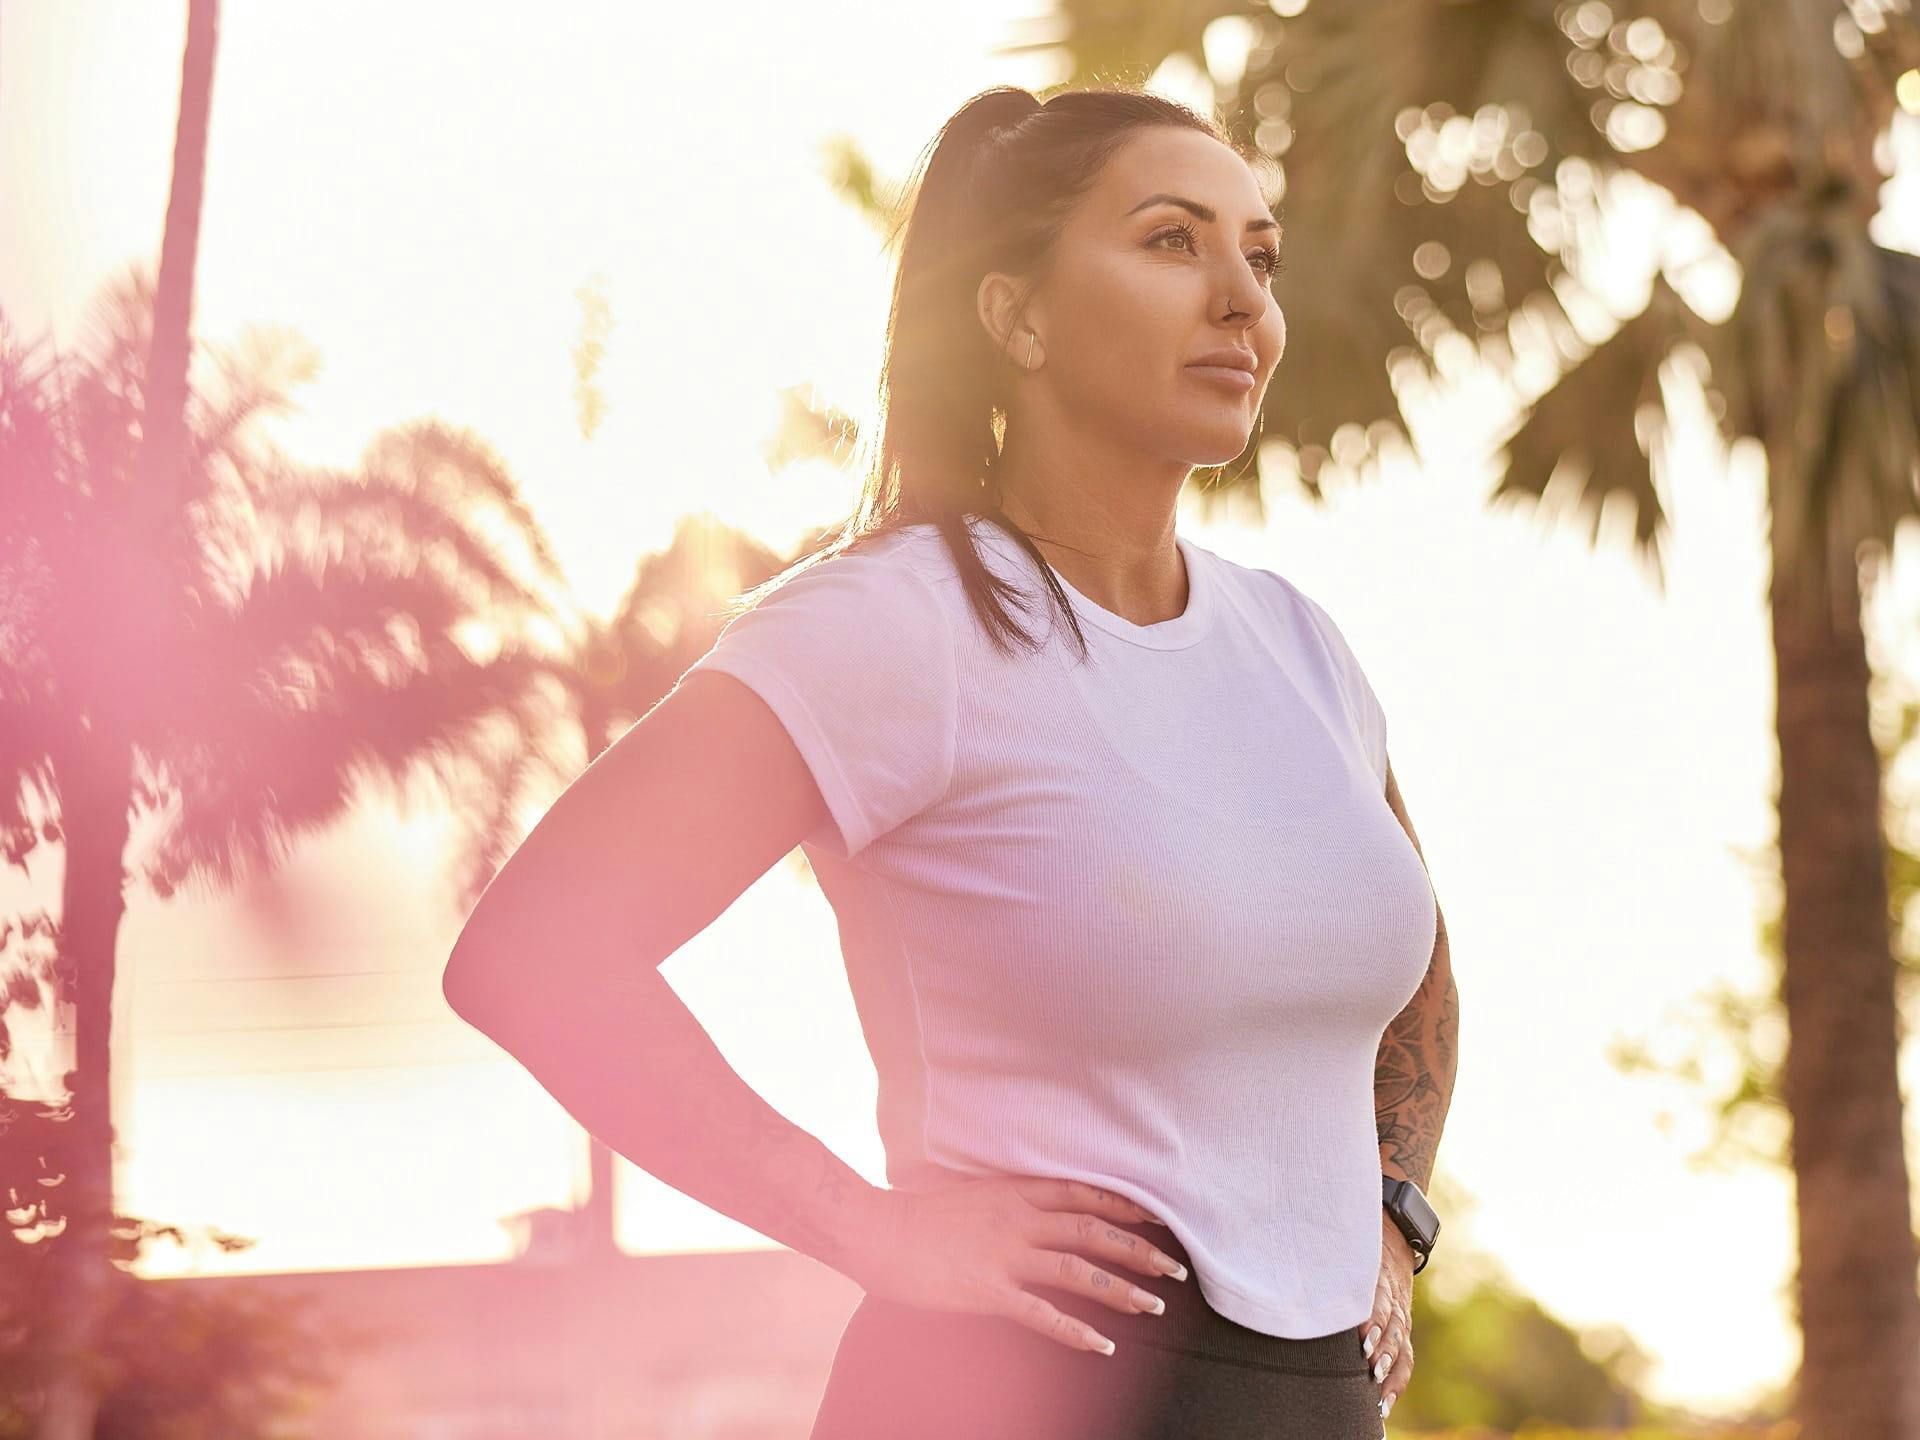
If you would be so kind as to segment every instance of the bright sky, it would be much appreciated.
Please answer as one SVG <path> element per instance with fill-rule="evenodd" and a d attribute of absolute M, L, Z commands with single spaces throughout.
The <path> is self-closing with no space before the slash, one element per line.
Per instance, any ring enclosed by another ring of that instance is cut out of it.
<path fill-rule="evenodd" d="M 503 454 L 591 604 L 606 608 L 681 511 L 704 506 L 780 545 L 840 512 L 851 482 L 835 473 L 768 476 L 757 452 L 780 386 L 806 381 L 858 413 L 876 368 L 888 277 L 877 234 L 830 194 L 819 147 L 844 133 L 897 175 L 947 114 L 980 87 L 1051 79 L 1029 62 L 991 56 L 1018 3 L 876 7 L 854 0 L 713 9 L 576 3 L 533 27 L 521 9 L 346 1 L 317 9 L 228 0 L 218 57 L 195 329 L 221 346 L 255 323 L 291 326 L 320 350 L 325 368 L 271 433 L 300 459 L 346 466 L 380 428 L 430 415 L 474 428 Z M 1631 1035 L 1678 1054 L 1689 1000 L 1720 978 L 1758 986 L 1760 896 L 1741 859 L 1772 835 L 1775 755 L 1759 470 L 1747 455 L 1727 469 L 1690 424 L 1675 445 L 1674 554 L 1664 598 L 1626 558 L 1622 515 L 1591 549 L 1577 528 L 1486 506 L 1494 392 L 1473 384 L 1416 417 L 1432 464 L 1390 467 L 1314 509 L 1272 475 L 1267 529 L 1183 519 L 1182 530 L 1228 557 L 1286 572 L 1336 615 L 1384 701 L 1395 764 L 1445 910 L 1462 1003 L 1460 1068 L 1439 1167 L 1469 1205 L 1442 1208 L 1449 1244 L 1420 1283 L 1445 1291 L 1473 1247 L 1568 1324 L 1621 1327 L 1654 1357 L 1653 1392 L 1706 1407 L 1729 1404 L 1793 1368 L 1791 1190 L 1780 1175 L 1697 1173 L 1686 1160 L 1707 1133 L 1695 1095 L 1614 1073 L 1606 1047 Z M 503 1257 L 505 1213 L 565 1201 L 586 1176 L 582 1135 L 524 1069 L 445 1011 L 437 981 L 460 920 L 444 894 L 441 820 L 368 807 L 272 882 L 220 899 L 132 900 L 122 937 L 117 1092 L 124 1203 L 142 1214 L 256 1236 L 250 1253 L 160 1256 L 153 1272 L 402 1265 Z M 186 0 L 10 0 L 0 32 L 0 302 L 24 332 L 75 344 L 84 309 L 111 274 L 159 252 L 177 104 Z M 824 897 L 783 864 L 665 966 L 748 1083 L 876 1182 L 884 1175 L 867 1060 Z M 621 1164 L 622 1241 L 645 1251 L 765 1244 L 754 1232 Z M 616 322 L 600 382 L 612 413 L 591 444 L 578 436 L 572 393 L 579 287 L 603 275 Z M 1629 297 L 1648 274 L 1656 208 L 1633 206 L 1609 282 Z M 1920 199 L 1910 163 L 1887 193 L 1882 240 L 1920 250 Z M 1169 66 L 1154 83 L 1205 104 L 1204 78 Z M 28 894 L 53 902 L 58 868 L 41 864 Z"/>

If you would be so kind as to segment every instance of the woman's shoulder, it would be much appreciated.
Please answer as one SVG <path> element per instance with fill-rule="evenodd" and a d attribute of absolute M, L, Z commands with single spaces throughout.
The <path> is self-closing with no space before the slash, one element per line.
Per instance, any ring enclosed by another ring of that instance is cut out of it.
<path fill-rule="evenodd" d="M 833 558 L 864 556 L 924 572 L 929 562 L 945 549 L 939 526 L 930 521 L 901 522 L 894 521 L 860 534 L 837 551 Z"/>
<path fill-rule="evenodd" d="M 1223 583 L 1251 603 L 1263 608 L 1271 618 L 1284 626 L 1319 630 L 1331 624 L 1331 618 L 1320 604 L 1295 581 L 1278 570 L 1234 560 L 1200 546 L 1194 545 Z"/>
<path fill-rule="evenodd" d="M 922 583 L 937 596 L 942 609 L 957 623 L 966 612 L 965 584 L 955 545 L 969 547 L 973 556 L 1002 578 L 1018 578 L 1021 564 L 1031 564 L 1005 530 L 983 517 L 969 515 L 959 526 L 946 526 L 930 520 L 892 523 L 870 532 L 838 551 L 828 563 L 849 562 L 871 568 L 875 576 L 890 575 L 900 584 Z"/>
<path fill-rule="evenodd" d="M 949 530 L 963 541 L 970 538 L 977 544 L 1007 543 L 1008 538 L 1002 528 L 979 515 L 969 515 L 947 525 L 931 520 L 891 521 L 858 537 L 843 553 L 868 553 L 890 556 L 929 575 L 956 573 L 948 537 Z"/>

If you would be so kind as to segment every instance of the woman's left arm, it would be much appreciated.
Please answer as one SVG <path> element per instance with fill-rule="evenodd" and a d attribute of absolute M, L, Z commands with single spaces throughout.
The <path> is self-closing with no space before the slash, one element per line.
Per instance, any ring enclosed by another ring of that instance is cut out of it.
<path fill-rule="evenodd" d="M 1412 1180 L 1425 1192 L 1431 1180 L 1437 1147 L 1452 1094 L 1456 1069 L 1458 998 L 1451 970 L 1445 923 L 1436 898 L 1436 935 L 1430 963 L 1418 991 L 1384 1031 L 1376 1060 L 1375 1109 L 1382 1173 Z M 1412 1376 L 1413 1350 L 1409 1333 L 1414 1252 L 1382 1205 L 1383 1261 L 1374 1309 L 1363 1341 L 1382 1387 L 1384 1416 Z M 1424 856 L 1388 760 L 1385 796 L 1424 864 Z"/>
<path fill-rule="evenodd" d="M 1431 959 L 1420 988 L 1384 1032 L 1376 1060 L 1375 1107 L 1383 1174 L 1411 1179 L 1425 1191 L 1430 1184 L 1440 1135 L 1451 1099 L 1456 1071 L 1458 998 L 1452 975 L 1444 916 L 1436 902 L 1436 934 Z M 1388 760 L 1385 796 L 1424 864 L 1424 855 Z"/>

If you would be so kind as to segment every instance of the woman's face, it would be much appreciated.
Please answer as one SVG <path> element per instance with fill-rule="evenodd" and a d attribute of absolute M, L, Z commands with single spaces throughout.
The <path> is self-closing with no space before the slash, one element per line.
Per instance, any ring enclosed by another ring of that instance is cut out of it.
<path fill-rule="evenodd" d="M 1023 400 L 1071 416 L 1074 428 L 1113 438 L 1182 465 L 1223 465 L 1242 453 L 1255 425 L 1269 377 L 1285 346 L 1285 324 L 1271 287 L 1280 234 L 1248 163 L 1206 133 L 1157 125 L 1138 133 L 1117 152 L 1064 228 L 1051 272 L 1005 350 L 1014 366 L 1025 363 L 1028 328 L 1036 332 L 1033 374 L 1018 387 Z M 1195 367 L 1195 361 L 1216 349 L 1250 352 L 1253 380 L 1247 385 Z"/>

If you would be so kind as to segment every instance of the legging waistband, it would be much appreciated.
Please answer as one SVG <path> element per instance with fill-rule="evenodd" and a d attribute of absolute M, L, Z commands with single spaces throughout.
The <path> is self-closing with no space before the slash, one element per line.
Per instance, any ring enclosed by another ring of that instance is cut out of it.
<path fill-rule="evenodd" d="M 1154 1222 L 1115 1222 L 1117 1227 L 1139 1235 L 1186 1266 L 1189 1277 L 1183 1281 L 1170 1276 L 1149 1275 L 1101 1261 L 1103 1267 L 1165 1300 L 1165 1313 L 1123 1312 L 1080 1294 L 1045 1285 L 1031 1286 L 1057 1308 L 1088 1324 L 1115 1342 L 1116 1350 L 1135 1342 L 1252 1367 L 1309 1375 L 1360 1375 L 1370 1370 L 1361 1341 L 1365 1321 L 1316 1337 L 1282 1337 L 1255 1330 L 1219 1313 L 1204 1299 L 1193 1258 L 1170 1229 Z"/>

